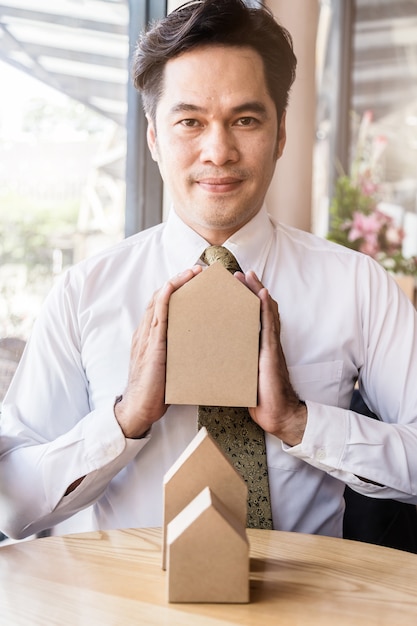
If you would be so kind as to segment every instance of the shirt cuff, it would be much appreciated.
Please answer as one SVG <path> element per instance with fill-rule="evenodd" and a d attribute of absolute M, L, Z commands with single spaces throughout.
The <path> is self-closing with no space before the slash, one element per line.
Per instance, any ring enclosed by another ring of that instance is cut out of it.
<path fill-rule="evenodd" d="M 289 454 L 305 461 L 317 468 L 329 472 L 339 469 L 346 447 L 348 427 L 348 411 L 337 407 L 331 407 L 313 402 L 307 401 L 308 418 L 305 431 L 301 443 L 291 447 L 283 443 L 283 449 Z"/>
<path fill-rule="evenodd" d="M 96 409 L 85 417 L 70 431 L 49 444 L 44 461 L 44 473 L 45 495 L 49 502 L 49 506 L 52 511 L 62 497 L 67 487 L 82 476 L 86 477 L 79 487 L 64 498 L 69 500 L 89 484 L 88 476 L 99 470 L 104 481 L 108 481 L 131 461 L 146 444 L 150 438 L 150 432 L 144 437 L 140 439 L 126 439 L 114 415 L 113 406 L 100 409 Z M 62 467 L 62 473 L 55 472 L 57 467 Z M 97 481 L 97 473 L 94 480 Z"/>

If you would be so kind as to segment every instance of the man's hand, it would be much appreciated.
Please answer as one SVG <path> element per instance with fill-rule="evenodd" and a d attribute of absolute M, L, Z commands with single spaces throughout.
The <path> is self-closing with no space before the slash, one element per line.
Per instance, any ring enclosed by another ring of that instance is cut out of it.
<path fill-rule="evenodd" d="M 115 405 L 115 415 L 125 436 L 129 438 L 137 438 L 143 436 L 153 423 L 159 420 L 165 413 L 168 407 L 165 403 L 165 392 L 167 329 L 169 298 L 171 294 L 202 271 L 202 267 L 196 266 L 191 269 L 185 271 L 171 279 L 159 290 L 155 293 L 147 308 L 144 316 L 133 337 L 131 351 L 128 383 L 123 395 L 122 400 Z"/>
<path fill-rule="evenodd" d="M 307 410 L 305 405 L 300 401 L 291 384 L 285 358 L 280 341 L 280 323 L 277 303 L 271 297 L 254 272 L 250 271 L 245 274 L 239 272 L 234 275 L 261 299 L 261 327 L 258 384 L 258 407 L 249 408 L 249 412 L 253 420 L 261 426 L 263 430 L 276 436 L 290 446 L 300 443 L 303 436 L 307 420 Z"/>

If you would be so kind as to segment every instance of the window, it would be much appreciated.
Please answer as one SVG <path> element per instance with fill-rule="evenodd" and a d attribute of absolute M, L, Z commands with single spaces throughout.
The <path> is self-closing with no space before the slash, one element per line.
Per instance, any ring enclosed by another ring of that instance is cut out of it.
<path fill-rule="evenodd" d="M 317 46 L 318 71 L 317 75 L 318 93 L 317 129 L 315 162 L 314 229 L 318 234 L 325 235 L 328 227 L 329 207 L 336 179 L 342 172 L 349 174 L 354 162 L 361 158 L 363 167 L 369 166 L 379 202 L 404 230 L 403 254 L 409 257 L 417 253 L 417 0 L 356 0 L 352 3 L 341 0 L 320 0 L 320 18 Z"/>
<path fill-rule="evenodd" d="M 0 79 L 3 87 L 0 102 L 0 336 L 28 337 L 42 302 L 54 281 L 68 266 L 121 239 L 124 235 L 126 130 L 129 41 L 128 36 L 129 10 L 125 1 L 85 0 L 81 2 L 58 0 L 52 3 L 48 0 L 8 0 L 0 7 Z"/>

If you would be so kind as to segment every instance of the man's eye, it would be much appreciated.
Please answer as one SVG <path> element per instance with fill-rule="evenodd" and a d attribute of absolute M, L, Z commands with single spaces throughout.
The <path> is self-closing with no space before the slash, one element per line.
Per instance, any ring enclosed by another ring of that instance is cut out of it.
<path fill-rule="evenodd" d="M 256 124 L 257 120 L 255 118 L 251 117 L 243 117 L 238 119 L 237 124 L 241 126 L 250 126 Z"/>
<path fill-rule="evenodd" d="M 198 120 L 190 118 L 188 119 L 181 120 L 181 125 L 192 128 L 195 127 L 197 127 L 199 124 Z"/>

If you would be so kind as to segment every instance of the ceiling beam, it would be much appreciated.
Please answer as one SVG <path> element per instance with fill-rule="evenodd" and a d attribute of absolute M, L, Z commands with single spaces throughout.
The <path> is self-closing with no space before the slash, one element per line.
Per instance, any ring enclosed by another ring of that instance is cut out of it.
<path fill-rule="evenodd" d="M 68 28 L 92 30 L 99 32 L 125 35 L 126 31 L 126 24 L 121 24 L 117 21 L 106 21 L 105 16 L 99 17 L 96 20 L 54 12 L 53 7 L 53 2 L 51 2 L 48 12 L 11 7 L 0 3 L 0 19 L 7 23 L 7 17 L 16 18 L 34 23 L 49 23 L 55 25 L 61 25 Z"/>

